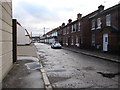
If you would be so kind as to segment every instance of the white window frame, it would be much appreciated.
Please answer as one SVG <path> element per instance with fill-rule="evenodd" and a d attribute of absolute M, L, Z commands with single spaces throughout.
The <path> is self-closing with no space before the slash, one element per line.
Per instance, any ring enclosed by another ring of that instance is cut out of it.
<path fill-rule="evenodd" d="M 91 45 L 94 46 L 95 46 L 95 34 L 92 34 L 92 38 Z"/>
<path fill-rule="evenodd" d="M 78 44 L 78 36 L 76 36 L 76 44 Z"/>
<path fill-rule="evenodd" d="M 73 45 L 74 41 L 73 36 L 71 38 L 71 45 Z"/>
<path fill-rule="evenodd" d="M 98 18 L 97 21 L 97 29 L 100 29 L 101 27 L 101 18 Z"/>
<path fill-rule="evenodd" d="M 64 28 L 63 31 L 63 35 L 66 35 L 66 28 Z"/>
<path fill-rule="evenodd" d="M 79 39 L 77 35 L 76 38 L 76 44 L 75 44 L 78 48 L 79 46 Z"/>
<path fill-rule="evenodd" d="M 109 15 L 106 15 L 106 26 L 111 26 L 111 14 L 107 14 Z"/>
<path fill-rule="evenodd" d="M 68 37 L 66 37 L 66 44 L 68 47 Z"/>
<path fill-rule="evenodd" d="M 76 32 L 76 24 L 73 24 L 72 27 L 72 32 Z"/>
<path fill-rule="evenodd" d="M 78 23 L 78 31 L 80 31 L 80 27 L 81 23 L 79 21 Z"/>
<path fill-rule="evenodd" d="M 92 20 L 92 29 L 90 30 L 95 30 L 95 20 L 96 19 Z"/>
<path fill-rule="evenodd" d="M 69 34 L 69 31 L 70 27 L 68 25 L 67 27 L 67 34 Z"/>

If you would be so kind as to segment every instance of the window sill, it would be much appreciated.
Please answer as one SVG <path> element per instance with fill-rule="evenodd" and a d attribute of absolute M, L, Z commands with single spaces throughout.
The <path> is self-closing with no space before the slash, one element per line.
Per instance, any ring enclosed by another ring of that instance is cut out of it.
<path fill-rule="evenodd" d="M 97 27 L 96 29 L 101 29 L 101 27 Z"/>
<path fill-rule="evenodd" d="M 105 25 L 108 26 L 112 26 L 110 25 Z"/>
<path fill-rule="evenodd" d="M 95 28 L 90 29 L 93 30 L 95 30 Z"/>

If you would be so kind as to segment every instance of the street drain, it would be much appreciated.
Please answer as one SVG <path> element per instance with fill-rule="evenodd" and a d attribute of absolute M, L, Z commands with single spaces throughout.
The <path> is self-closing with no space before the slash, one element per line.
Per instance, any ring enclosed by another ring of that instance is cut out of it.
<path fill-rule="evenodd" d="M 63 72 L 67 70 L 65 70 L 49 70 L 46 72 Z"/>
<path fill-rule="evenodd" d="M 104 77 L 110 78 L 114 78 L 116 75 L 120 75 L 120 72 L 116 73 L 112 73 L 104 72 L 96 72 L 100 74 Z"/>
<path fill-rule="evenodd" d="M 42 68 L 41 67 L 41 66 L 39 62 L 34 62 L 25 64 L 26 65 L 28 69 L 34 70 Z"/>

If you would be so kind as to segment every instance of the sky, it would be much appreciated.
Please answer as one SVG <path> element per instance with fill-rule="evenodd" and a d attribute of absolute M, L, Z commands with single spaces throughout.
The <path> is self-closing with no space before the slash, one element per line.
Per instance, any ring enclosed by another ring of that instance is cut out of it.
<path fill-rule="evenodd" d="M 47 33 L 49 31 L 62 25 L 63 22 L 67 24 L 68 23 L 68 19 L 72 19 L 72 21 L 75 21 L 77 18 L 77 14 L 80 13 L 84 16 L 98 9 L 98 6 L 103 5 L 105 6 L 105 10 L 106 9 L 115 5 L 119 3 L 117 2 L 120 2 L 120 0 L 12 0 L 13 6 L 13 18 L 17 19 L 20 24 L 26 29 L 27 29 L 30 34 L 31 34 L 32 31 L 32 35 L 43 35 L 44 33 L 44 27 L 45 29 L 45 33 Z"/>

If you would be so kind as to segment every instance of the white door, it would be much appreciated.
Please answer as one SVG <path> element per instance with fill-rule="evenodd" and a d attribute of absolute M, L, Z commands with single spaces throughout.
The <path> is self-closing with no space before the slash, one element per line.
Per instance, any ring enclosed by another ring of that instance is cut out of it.
<path fill-rule="evenodd" d="M 103 34 L 103 51 L 108 51 L 108 34 Z"/>

